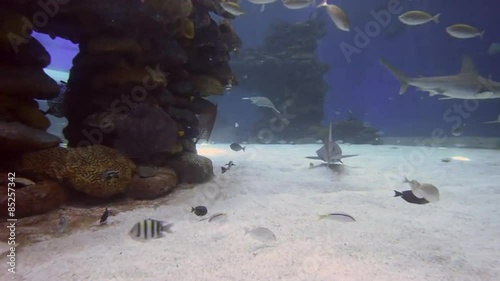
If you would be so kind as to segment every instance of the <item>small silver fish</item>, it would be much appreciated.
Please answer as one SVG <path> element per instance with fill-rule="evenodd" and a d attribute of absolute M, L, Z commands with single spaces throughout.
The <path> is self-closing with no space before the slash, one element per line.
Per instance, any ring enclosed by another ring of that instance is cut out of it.
<path fill-rule="evenodd" d="M 220 4 L 223 9 L 227 12 L 235 16 L 239 16 L 245 14 L 245 13 L 239 5 L 239 4 L 231 2 L 225 2 Z"/>
<path fill-rule="evenodd" d="M 133 239 L 140 240 L 148 240 L 153 238 L 157 239 L 158 238 L 164 237 L 164 232 L 172 233 L 170 229 L 174 224 L 166 224 L 165 222 L 152 219 L 146 219 L 135 224 L 129 232 L 129 234 Z"/>
<path fill-rule="evenodd" d="M 245 229 L 245 235 L 248 234 L 253 238 L 262 242 L 271 242 L 276 240 L 276 236 L 275 235 L 272 231 L 267 228 L 263 227 L 256 227 L 252 229 L 251 230 L 246 228 Z"/>
<path fill-rule="evenodd" d="M 208 222 L 217 221 L 221 222 L 226 220 L 227 217 L 226 213 L 217 213 L 213 215 L 208 219 Z"/>
<path fill-rule="evenodd" d="M 354 217 L 346 213 L 342 213 L 336 212 L 338 213 L 331 213 L 324 215 L 320 215 L 318 216 L 318 220 L 326 219 L 338 221 L 343 222 L 354 222 L 356 221 Z"/>

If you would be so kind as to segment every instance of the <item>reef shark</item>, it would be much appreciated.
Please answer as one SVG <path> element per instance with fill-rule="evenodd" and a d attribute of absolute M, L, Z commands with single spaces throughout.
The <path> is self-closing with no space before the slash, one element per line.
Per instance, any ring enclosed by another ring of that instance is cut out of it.
<path fill-rule="evenodd" d="M 380 63 L 386 68 L 398 79 L 401 84 L 399 95 L 404 94 L 409 86 L 413 86 L 422 91 L 429 92 L 430 96 L 439 95 L 446 96 L 440 99 L 489 99 L 500 98 L 500 83 L 492 80 L 491 77 L 487 78 L 481 76 L 477 71 L 472 61 L 469 56 L 464 55 L 462 61 L 461 71 L 456 75 L 428 77 L 410 77 L 404 74 L 382 58 L 380 59 Z"/>
<path fill-rule="evenodd" d="M 329 129 L 328 139 L 325 140 L 322 147 L 316 151 L 317 156 L 307 156 L 308 159 L 323 160 L 329 168 L 330 164 L 337 162 L 343 163 L 341 159 L 349 157 L 358 156 L 356 155 L 342 155 L 342 151 L 340 147 L 337 143 L 333 141 L 332 134 L 332 125 L 330 122 Z"/>

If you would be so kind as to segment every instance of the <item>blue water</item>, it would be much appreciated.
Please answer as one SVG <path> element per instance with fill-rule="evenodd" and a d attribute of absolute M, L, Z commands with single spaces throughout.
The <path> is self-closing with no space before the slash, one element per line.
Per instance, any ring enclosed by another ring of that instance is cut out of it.
<path fill-rule="evenodd" d="M 392 36 L 385 36 L 390 28 L 399 29 L 402 24 L 397 18 L 398 14 L 393 14 L 387 27 L 382 27 L 379 34 L 372 37 L 366 47 L 360 49 L 360 54 L 353 54 L 348 60 L 340 48 L 341 43 L 353 45 L 357 29 L 364 30 L 368 23 L 375 20 L 370 12 L 386 6 L 387 0 L 365 1 L 340 0 L 328 2 L 342 8 L 349 17 L 351 24 L 351 32 L 337 30 L 324 11 L 312 7 L 300 10 L 292 10 L 284 8 L 279 1 L 266 7 L 264 12 L 260 13 L 260 6 L 241 0 L 241 6 L 247 13 L 233 21 L 234 28 L 243 41 L 245 48 L 257 47 L 261 44 L 270 24 L 277 22 L 289 22 L 304 21 L 313 16 L 324 18 L 327 23 L 327 34 L 319 44 L 318 55 L 321 61 L 329 64 L 331 68 L 324 78 L 329 86 L 324 105 L 324 123 L 346 119 L 349 109 L 360 119 L 381 130 L 388 136 L 428 136 L 436 126 L 447 131 L 454 123 L 443 119 L 443 113 L 464 102 L 460 100 L 439 100 L 411 87 L 405 95 L 399 96 L 399 82 L 384 68 L 379 64 L 378 59 L 383 57 L 409 76 L 426 76 L 453 75 L 459 72 L 463 54 L 469 54 L 481 76 L 487 77 L 491 74 L 494 80 L 500 80 L 500 53 L 493 57 L 486 53 L 491 43 L 500 41 L 498 12 L 500 5 L 496 0 L 456 1 L 401 0 L 401 13 L 410 10 L 421 10 L 432 14 L 441 13 L 439 24 L 429 23 L 419 26 L 404 27 Z M 257 119 L 257 109 L 249 103 L 241 102 L 241 97 L 260 95 L 234 87 L 230 95 L 216 99 L 220 106 L 220 118 L 239 123 L 244 127 L 249 126 Z M 485 121 L 495 120 L 500 112 L 500 99 L 479 101 L 479 108 L 462 120 L 468 125 L 464 135 L 475 136 L 500 136 L 500 125 L 483 125 Z M 78 51 L 78 47 L 65 40 L 53 40 L 44 35 L 37 35 L 38 39 L 44 44 L 52 55 L 52 63 L 48 68 L 66 71 L 70 69 L 72 59 Z M 486 31 L 483 39 L 476 38 L 463 40 L 450 37 L 445 31 L 445 27 L 457 23 L 465 23 Z"/>

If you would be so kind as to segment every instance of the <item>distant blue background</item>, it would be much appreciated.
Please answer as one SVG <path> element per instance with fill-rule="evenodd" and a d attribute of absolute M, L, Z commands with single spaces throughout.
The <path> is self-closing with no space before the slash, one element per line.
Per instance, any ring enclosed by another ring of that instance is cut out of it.
<path fill-rule="evenodd" d="M 330 21 L 323 9 L 319 10 L 312 7 L 300 10 L 290 10 L 283 7 L 280 1 L 267 6 L 262 14 L 259 6 L 242 0 L 240 5 L 247 13 L 233 21 L 234 27 L 244 43 L 244 47 L 256 47 L 261 44 L 269 25 L 274 22 L 285 21 L 290 22 L 307 20 L 311 15 L 316 13 L 327 21 L 327 35 L 320 43 L 318 54 L 320 59 L 331 66 L 331 70 L 325 77 L 329 87 L 324 106 L 325 113 L 324 122 L 341 120 L 347 118 L 349 109 L 360 119 L 381 130 L 387 135 L 402 136 L 428 136 L 435 127 L 449 130 L 453 123 L 443 121 L 443 113 L 456 103 L 463 104 L 462 100 L 441 100 L 410 88 L 405 95 L 399 96 L 399 82 L 384 68 L 378 63 L 378 57 L 383 57 L 403 72 L 410 76 L 426 76 L 453 75 L 459 72 L 463 54 L 469 54 L 481 75 L 487 77 L 490 73 L 495 81 L 500 81 L 500 54 L 491 57 L 486 53 L 490 44 L 494 42 L 500 43 L 500 3 L 496 0 L 456 0 L 452 1 L 438 0 L 402 0 L 403 11 L 420 10 L 433 14 L 441 13 L 439 25 L 432 22 L 419 26 L 408 27 L 393 38 L 385 38 L 382 34 L 371 39 L 371 43 L 358 54 L 352 55 L 352 61 L 348 64 L 339 46 L 343 41 L 354 46 L 355 26 L 364 29 L 366 23 L 374 19 L 369 13 L 382 7 L 387 0 L 328 0 L 329 4 L 335 4 L 345 11 L 351 21 L 351 32 L 339 31 Z M 252 124 L 257 117 L 255 108 L 247 102 L 240 99 L 244 96 L 260 95 L 257 93 L 249 93 L 235 87 L 230 94 L 214 99 L 220 104 L 221 117 L 232 122 L 238 122 L 243 128 Z M 500 124 L 482 125 L 483 122 L 496 119 L 500 111 L 500 99 L 480 101 L 478 110 L 474 111 L 469 118 L 462 120 L 467 124 L 464 131 L 464 136 L 500 136 Z M 53 40 L 40 34 L 39 38 L 53 56 L 50 68 L 61 70 L 69 70 L 72 59 L 77 51 L 77 47 L 64 40 Z M 483 39 L 458 39 L 450 37 L 445 31 L 445 27 L 456 23 L 465 23 L 486 31 Z M 395 14 L 390 25 L 401 24 Z"/>

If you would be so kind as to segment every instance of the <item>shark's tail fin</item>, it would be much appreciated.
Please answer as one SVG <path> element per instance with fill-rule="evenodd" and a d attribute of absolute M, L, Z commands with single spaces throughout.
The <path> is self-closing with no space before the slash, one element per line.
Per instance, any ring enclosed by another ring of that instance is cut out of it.
<path fill-rule="evenodd" d="M 409 85 L 408 80 L 409 82 L 409 77 L 404 74 L 386 61 L 382 58 L 380 58 L 380 63 L 386 68 L 398 79 L 401 84 L 400 90 L 399 93 L 400 95 L 404 94 L 407 89 Z"/>

